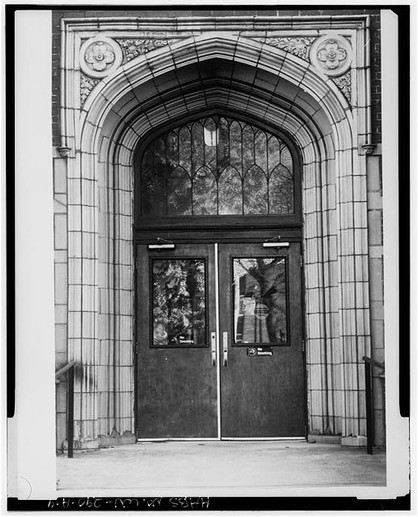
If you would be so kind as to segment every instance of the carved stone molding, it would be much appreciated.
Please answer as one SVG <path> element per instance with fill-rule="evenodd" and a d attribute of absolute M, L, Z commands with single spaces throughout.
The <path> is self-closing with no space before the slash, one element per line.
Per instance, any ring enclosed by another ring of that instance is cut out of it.
<path fill-rule="evenodd" d="M 151 38 L 137 39 L 131 38 L 133 39 L 119 39 L 118 41 L 122 49 L 123 55 L 123 62 L 127 62 L 139 56 L 156 49 L 165 46 L 169 44 L 173 40 Z"/>
<path fill-rule="evenodd" d="M 299 57 L 305 60 L 309 61 L 309 50 L 311 45 L 315 39 L 314 37 L 281 37 L 277 38 L 266 38 L 265 43 L 269 45 L 283 50 Z"/>
<path fill-rule="evenodd" d="M 69 156 L 71 149 L 71 147 L 65 146 L 59 146 L 61 147 L 57 147 L 57 149 L 59 153 L 62 158 L 66 158 Z"/>
<path fill-rule="evenodd" d="M 94 88 L 100 81 L 100 79 L 97 79 L 91 78 L 81 73 L 80 78 L 80 101 L 81 105 L 83 105 Z"/>
<path fill-rule="evenodd" d="M 374 150 L 375 150 L 376 146 L 375 144 L 364 144 L 363 146 L 362 144 L 363 151 L 364 149 L 364 154 L 369 155 L 373 154 Z"/>
<path fill-rule="evenodd" d="M 342 92 L 350 104 L 351 104 L 351 70 L 347 71 L 344 75 L 340 77 L 336 77 L 332 79 L 333 81 L 338 87 Z"/>
<path fill-rule="evenodd" d="M 312 44 L 310 51 L 310 61 L 317 69 L 326 75 L 331 76 L 341 76 L 350 68 L 352 60 L 352 49 L 348 40 L 341 36 L 332 34 L 320 37 Z"/>
<path fill-rule="evenodd" d="M 80 65 L 81 69 L 87 76 L 95 78 L 102 78 L 106 76 L 121 65 L 122 61 L 122 52 L 118 44 L 113 39 L 99 35 L 84 42 L 80 50 Z"/>

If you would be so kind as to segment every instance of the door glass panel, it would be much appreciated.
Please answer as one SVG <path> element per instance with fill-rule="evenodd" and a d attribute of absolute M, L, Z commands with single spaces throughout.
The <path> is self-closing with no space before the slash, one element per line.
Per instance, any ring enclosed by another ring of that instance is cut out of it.
<path fill-rule="evenodd" d="M 152 343 L 154 347 L 191 347 L 206 346 L 206 267 L 204 259 L 154 259 L 151 266 L 152 284 Z"/>
<path fill-rule="evenodd" d="M 256 344 L 261 345 L 288 345 L 288 319 L 286 281 L 286 257 L 264 258 L 233 258 L 233 294 L 234 316 L 234 343 L 238 345 Z"/>

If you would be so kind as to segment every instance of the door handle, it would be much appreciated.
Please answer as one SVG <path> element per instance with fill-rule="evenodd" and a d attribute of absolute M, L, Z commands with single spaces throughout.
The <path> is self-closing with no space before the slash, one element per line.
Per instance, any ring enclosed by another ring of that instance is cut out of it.
<path fill-rule="evenodd" d="M 228 332 L 223 332 L 223 364 L 224 366 L 228 366 Z"/>
<path fill-rule="evenodd" d="M 211 350 L 212 362 L 212 366 L 216 366 L 216 332 L 212 332 L 211 335 Z"/>

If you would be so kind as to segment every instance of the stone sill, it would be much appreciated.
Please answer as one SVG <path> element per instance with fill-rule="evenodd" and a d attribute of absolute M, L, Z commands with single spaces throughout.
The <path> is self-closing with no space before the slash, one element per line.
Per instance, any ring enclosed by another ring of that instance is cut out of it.
<path fill-rule="evenodd" d="M 343 437 L 339 435 L 326 435 L 308 434 L 308 443 L 330 444 L 334 444 L 343 446 L 356 447 L 367 447 L 367 436 L 349 436 Z"/>
<path fill-rule="evenodd" d="M 326 435 L 308 434 L 308 443 L 330 444 L 340 445 L 341 443 L 342 437 L 339 435 Z"/>
<path fill-rule="evenodd" d="M 367 445 L 367 437 L 365 436 L 350 436 L 346 437 L 343 437 L 341 441 L 341 445 L 345 446 L 358 447 L 366 447 Z"/>

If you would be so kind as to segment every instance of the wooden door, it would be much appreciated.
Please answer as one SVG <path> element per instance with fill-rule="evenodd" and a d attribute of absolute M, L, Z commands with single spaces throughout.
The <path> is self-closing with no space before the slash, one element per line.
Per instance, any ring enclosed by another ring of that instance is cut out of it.
<path fill-rule="evenodd" d="M 221 383 L 221 420 L 222 438 L 250 438 L 301 437 L 305 436 L 305 402 L 301 288 L 300 245 L 291 243 L 288 248 L 265 248 L 261 244 L 219 244 L 220 301 Z"/>
<path fill-rule="evenodd" d="M 179 244 L 173 249 L 150 250 L 146 245 L 137 246 L 137 364 L 136 428 L 138 438 L 218 438 L 217 383 L 217 372 L 215 342 L 212 338 L 215 328 L 215 264 L 213 244 Z"/>

